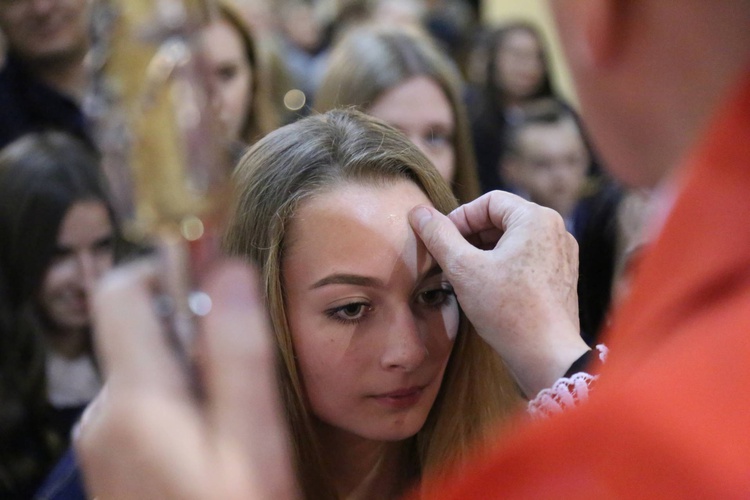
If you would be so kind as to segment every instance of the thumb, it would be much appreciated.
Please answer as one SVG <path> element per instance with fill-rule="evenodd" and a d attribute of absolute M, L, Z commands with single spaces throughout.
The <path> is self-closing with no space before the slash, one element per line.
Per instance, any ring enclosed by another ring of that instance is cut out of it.
<path fill-rule="evenodd" d="M 453 263 L 460 261 L 460 256 L 475 249 L 472 245 L 463 237 L 450 219 L 432 207 L 416 206 L 409 213 L 409 223 L 425 245 L 428 251 L 437 261 L 443 271 L 450 275 L 453 268 Z"/>

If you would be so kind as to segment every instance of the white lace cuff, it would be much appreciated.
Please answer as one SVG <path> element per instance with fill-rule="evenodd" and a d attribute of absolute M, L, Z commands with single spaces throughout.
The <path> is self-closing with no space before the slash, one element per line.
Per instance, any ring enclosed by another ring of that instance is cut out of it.
<path fill-rule="evenodd" d="M 535 419 L 542 419 L 580 405 L 587 401 L 591 390 L 598 376 L 583 372 L 579 372 L 569 377 L 564 377 L 556 381 L 551 388 L 540 391 L 538 395 L 528 403 L 528 414 Z M 595 347 L 599 353 L 599 358 L 602 363 L 606 361 L 608 350 L 605 345 L 600 344 Z"/>

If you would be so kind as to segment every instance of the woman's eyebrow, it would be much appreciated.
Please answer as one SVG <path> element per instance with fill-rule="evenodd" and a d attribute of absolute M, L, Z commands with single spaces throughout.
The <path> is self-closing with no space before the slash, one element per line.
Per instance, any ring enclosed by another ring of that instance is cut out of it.
<path fill-rule="evenodd" d="M 442 269 L 436 262 L 434 265 L 423 274 L 420 280 L 420 281 L 424 281 L 435 276 L 443 273 Z"/>
<path fill-rule="evenodd" d="M 376 288 L 385 288 L 384 282 L 377 278 L 353 274 L 337 273 L 325 277 L 314 283 L 310 288 L 311 290 L 323 287 L 329 285 L 334 285 L 341 284 L 358 286 Z M 420 277 L 420 282 L 437 275 L 442 274 L 442 268 L 436 263 Z"/>
<path fill-rule="evenodd" d="M 343 284 L 376 288 L 383 288 L 384 286 L 383 282 L 377 278 L 359 275 L 339 273 L 327 276 L 316 282 L 309 289 L 314 289 L 333 284 Z"/>

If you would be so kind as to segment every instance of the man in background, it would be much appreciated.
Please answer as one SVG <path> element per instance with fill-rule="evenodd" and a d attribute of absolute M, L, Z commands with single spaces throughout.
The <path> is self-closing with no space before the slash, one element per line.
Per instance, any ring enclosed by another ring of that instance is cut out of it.
<path fill-rule="evenodd" d="M 516 122 L 509 127 L 506 152 L 499 166 L 499 177 L 507 180 L 516 192 L 530 201 L 555 210 L 563 217 L 567 229 L 573 234 L 575 213 L 586 179 L 590 159 L 585 142 L 573 113 L 560 102 L 552 99 L 542 99 L 525 104 L 518 110 Z"/>
<path fill-rule="evenodd" d="M 81 109 L 81 102 L 88 83 L 84 60 L 90 45 L 89 36 L 90 0 L 5 0 L 0 2 L 0 28 L 5 36 L 8 51 L 5 64 L 0 72 L 0 147 L 28 132 L 54 129 L 66 131 L 84 139 L 88 139 L 85 122 Z"/>

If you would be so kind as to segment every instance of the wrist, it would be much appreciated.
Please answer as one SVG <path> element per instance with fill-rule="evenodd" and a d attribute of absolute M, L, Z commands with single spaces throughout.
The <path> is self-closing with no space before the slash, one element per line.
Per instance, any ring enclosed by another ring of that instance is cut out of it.
<path fill-rule="evenodd" d="M 544 389 L 551 387 L 555 382 L 566 375 L 573 364 L 591 350 L 581 338 L 579 342 L 570 342 L 563 346 L 556 346 L 545 353 L 540 352 L 540 356 L 536 357 L 527 361 L 526 370 L 521 370 L 524 375 L 524 380 L 519 380 L 519 384 L 527 397 L 532 398 Z"/>
<path fill-rule="evenodd" d="M 559 379 L 564 376 L 574 362 L 590 349 L 580 335 L 577 324 L 570 321 L 545 321 L 544 329 L 517 331 L 507 330 L 502 326 L 496 326 L 492 329 L 476 329 L 480 336 L 500 355 L 527 398 L 532 398 L 540 391 L 551 386 Z M 503 336 L 496 333 L 503 332 Z"/>
<path fill-rule="evenodd" d="M 608 348 L 603 344 L 598 344 L 595 351 L 591 350 L 586 353 L 573 364 L 564 377 L 558 380 L 551 386 L 539 392 L 534 399 L 529 401 L 527 410 L 530 416 L 535 419 L 545 418 L 555 414 L 563 412 L 581 405 L 587 401 L 598 376 L 591 373 L 604 363 L 608 354 Z"/>

